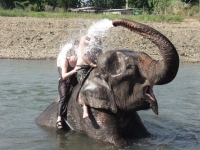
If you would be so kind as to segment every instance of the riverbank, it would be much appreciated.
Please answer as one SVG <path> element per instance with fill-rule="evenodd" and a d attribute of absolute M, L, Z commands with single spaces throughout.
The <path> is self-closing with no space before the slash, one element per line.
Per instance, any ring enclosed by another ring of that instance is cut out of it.
<path fill-rule="evenodd" d="M 92 24 L 95 20 L 85 19 L 68 19 L 41 18 L 13 17 L 0 17 L 0 58 L 13 59 L 56 59 L 59 52 L 61 46 L 66 43 L 66 42 L 79 37 L 85 34 L 87 30 Z M 197 20 L 193 19 L 188 19 L 183 22 L 174 24 L 164 23 L 155 23 L 143 22 L 148 25 L 149 25 L 163 33 L 167 37 L 168 37 L 175 46 L 180 56 L 181 62 L 200 62 L 200 24 Z M 108 31 L 107 37 L 103 38 L 103 46 L 105 50 L 128 49 L 139 51 L 143 51 L 147 53 L 155 59 L 159 59 L 160 55 L 157 47 L 148 40 L 123 28 L 113 28 Z"/>

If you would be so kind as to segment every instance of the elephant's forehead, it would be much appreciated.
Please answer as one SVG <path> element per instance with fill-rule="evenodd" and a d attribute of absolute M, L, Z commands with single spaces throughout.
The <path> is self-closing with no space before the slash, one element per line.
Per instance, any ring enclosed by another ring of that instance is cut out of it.
<path fill-rule="evenodd" d="M 140 53 L 140 52 L 129 51 L 125 51 L 124 53 L 123 51 L 124 57 L 124 59 L 128 61 L 133 61 L 137 59 L 139 57 Z"/>
<path fill-rule="evenodd" d="M 134 56 L 136 53 L 137 52 L 131 51 L 123 51 L 123 53 L 127 56 Z"/>
<path fill-rule="evenodd" d="M 117 66 L 122 65 L 122 66 L 126 64 L 127 63 L 131 63 L 135 61 L 138 56 L 136 52 L 129 50 L 119 50 L 117 51 L 110 51 L 106 53 L 103 54 L 98 61 L 98 66 L 104 67 Z"/>

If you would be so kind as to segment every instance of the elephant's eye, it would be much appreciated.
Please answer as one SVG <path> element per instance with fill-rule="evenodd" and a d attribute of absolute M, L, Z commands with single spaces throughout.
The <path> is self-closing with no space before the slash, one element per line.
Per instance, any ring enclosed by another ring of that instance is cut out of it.
<path fill-rule="evenodd" d="M 127 69 L 135 69 L 135 65 L 129 65 L 128 64 Z"/>

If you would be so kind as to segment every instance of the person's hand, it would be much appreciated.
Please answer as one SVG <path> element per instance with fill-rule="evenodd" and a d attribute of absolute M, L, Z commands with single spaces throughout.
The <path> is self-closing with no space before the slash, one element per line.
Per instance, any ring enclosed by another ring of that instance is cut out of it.
<path fill-rule="evenodd" d="M 80 66 L 76 66 L 73 70 L 75 71 L 73 72 L 76 72 L 80 69 L 82 68 Z"/>

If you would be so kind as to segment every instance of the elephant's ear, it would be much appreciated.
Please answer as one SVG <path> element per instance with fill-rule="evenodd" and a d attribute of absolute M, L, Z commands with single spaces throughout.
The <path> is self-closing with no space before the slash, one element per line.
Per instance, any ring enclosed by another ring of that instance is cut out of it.
<path fill-rule="evenodd" d="M 114 100 L 114 96 L 112 91 L 110 87 L 106 81 L 100 77 L 94 77 L 92 78 L 88 78 L 81 89 L 79 95 L 78 102 L 81 104 L 85 104 L 90 106 L 91 107 L 105 109 L 110 110 L 114 113 L 118 112 L 117 111 L 117 108 Z"/>

